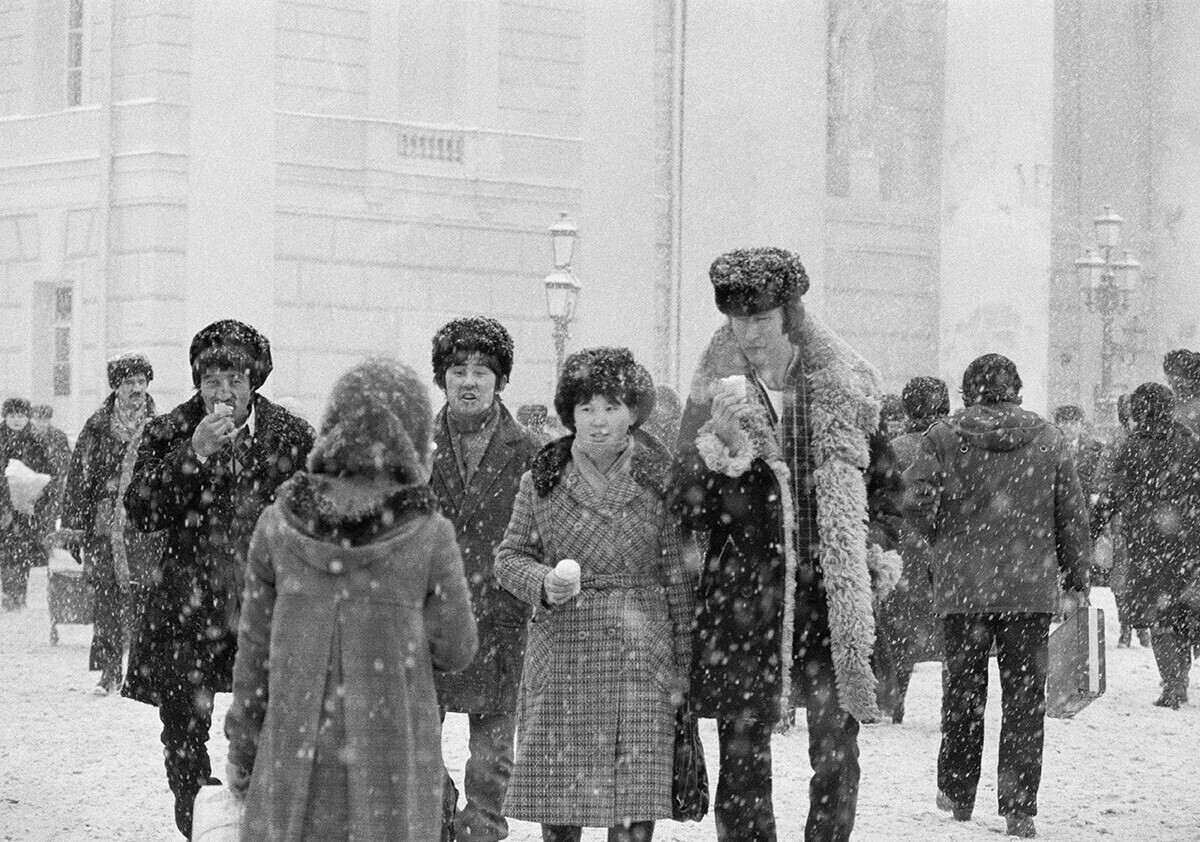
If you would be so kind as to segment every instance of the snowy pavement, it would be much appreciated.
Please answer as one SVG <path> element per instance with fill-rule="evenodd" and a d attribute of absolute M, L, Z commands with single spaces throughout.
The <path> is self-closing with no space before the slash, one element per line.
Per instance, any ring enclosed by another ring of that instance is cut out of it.
<path fill-rule="evenodd" d="M 94 840 L 177 840 L 161 759 L 156 710 L 126 699 L 90 695 L 98 674 L 86 671 L 90 626 L 60 626 L 61 644 L 50 646 L 44 567 L 32 573 L 28 609 L 0 615 L 0 839 L 27 842 L 90 842 Z M 1150 650 L 1113 648 L 1117 635 L 1111 593 L 1098 589 L 1093 602 L 1106 610 L 1108 643 L 1108 694 L 1072 720 L 1048 720 L 1038 819 L 1039 838 L 1054 842 L 1107 839 L 1117 842 L 1194 842 L 1200 838 L 1200 684 L 1193 676 L 1191 704 L 1176 712 L 1151 706 L 1159 688 Z M 993 663 L 983 775 L 974 819 L 959 825 L 934 808 L 941 665 L 926 662 L 914 673 L 905 724 L 865 727 L 860 738 L 863 774 L 855 839 L 904 842 L 934 840 L 957 842 L 1003 838 L 1004 821 L 996 814 L 995 767 L 999 712 L 998 684 Z M 775 780 L 774 798 L 781 840 L 801 840 L 807 807 L 808 760 L 805 733 L 803 727 L 773 741 Z M 459 782 L 466 751 L 466 718 L 449 715 L 445 735 L 447 762 Z M 711 815 L 701 824 L 660 823 L 656 842 L 715 840 Z M 223 774 L 225 747 L 220 727 L 230 697 L 219 695 L 210 745 L 216 774 Z M 714 784 L 717 749 L 714 723 L 706 721 L 702 731 Z M 537 826 L 514 821 L 510 838 L 516 842 L 541 840 Z M 588 842 L 605 838 L 602 830 L 585 831 Z"/>

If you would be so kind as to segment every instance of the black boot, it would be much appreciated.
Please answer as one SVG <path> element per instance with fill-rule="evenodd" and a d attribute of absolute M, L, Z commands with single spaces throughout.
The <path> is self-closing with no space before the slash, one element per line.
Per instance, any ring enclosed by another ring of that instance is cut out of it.
<path fill-rule="evenodd" d="M 1121 625 L 1120 632 L 1117 644 L 1117 648 L 1130 648 L 1131 644 L 1132 630 L 1128 625 Z"/>

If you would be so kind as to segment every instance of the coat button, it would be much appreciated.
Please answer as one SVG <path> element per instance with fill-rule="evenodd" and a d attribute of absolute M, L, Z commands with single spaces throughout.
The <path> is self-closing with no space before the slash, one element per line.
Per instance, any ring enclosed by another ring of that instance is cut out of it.
<path fill-rule="evenodd" d="M 615 635 L 617 631 L 616 626 L 610 626 L 605 629 L 607 634 L 611 635 Z"/>

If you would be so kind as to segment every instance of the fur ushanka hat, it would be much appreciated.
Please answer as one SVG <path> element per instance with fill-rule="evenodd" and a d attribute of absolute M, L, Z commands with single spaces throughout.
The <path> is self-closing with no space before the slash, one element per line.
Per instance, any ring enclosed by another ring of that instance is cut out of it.
<path fill-rule="evenodd" d="M 1164 434 L 1172 425 L 1176 402 L 1174 394 L 1170 388 L 1162 384 L 1150 382 L 1142 384 L 1135 389 L 1130 400 L 1130 413 L 1133 421 L 1139 431 L 1155 434 Z"/>
<path fill-rule="evenodd" d="M 424 480 L 420 459 L 429 452 L 433 417 L 426 386 L 412 369 L 393 359 L 373 357 L 358 364 L 342 375 L 334 385 L 318 436 L 308 458 L 308 470 L 315 474 L 383 479 L 409 484 Z"/>
<path fill-rule="evenodd" d="M 621 402 L 632 410 L 634 417 L 630 429 L 636 429 L 649 418 L 654 409 L 656 397 L 654 384 L 648 371 L 636 361 L 628 348 L 601 347 L 577 352 L 569 356 L 564 363 L 555 393 L 554 406 L 561 421 L 571 432 L 575 432 L 574 410 L 577 405 L 586 402 L 599 395 Z"/>
<path fill-rule="evenodd" d="M 0 411 L 0 415 L 6 416 L 11 415 L 23 415 L 30 416 L 32 408 L 30 401 L 24 398 L 12 397 L 5 400 Z"/>
<path fill-rule="evenodd" d="M 510 378 L 513 363 L 514 345 L 510 334 L 497 320 L 487 317 L 478 316 L 455 319 L 443 326 L 434 336 L 432 342 L 432 362 L 435 383 L 440 389 L 445 389 L 445 373 L 452 365 L 461 364 L 472 355 L 478 354 L 492 370 L 498 380 Z"/>
<path fill-rule="evenodd" d="M 144 375 L 148 382 L 153 380 L 154 376 L 153 368 L 148 358 L 141 354 L 132 352 L 110 359 L 107 364 L 107 376 L 110 389 L 116 389 L 126 377 L 137 375 Z"/>
<path fill-rule="evenodd" d="M 194 386 L 199 387 L 202 371 L 212 366 L 250 371 L 251 388 L 256 391 L 262 386 L 273 368 L 269 341 L 256 329 L 237 320 L 228 319 L 212 323 L 196 334 L 190 346 L 189 356 Z"/>
<path fill-rule="evenodd" d="M 794 340 L 803 320 L 799 301 L 809 288 L 809 279 L 799 258 L 790 251 L 774 246 L 744 249 L 735 249 L 717 257 L 710 266 L 709 275 L 714 291 L 716 307 L 725 315 L 739 317 L 754 315 L 780 307 L 784 307 L 785 329 Z"/>

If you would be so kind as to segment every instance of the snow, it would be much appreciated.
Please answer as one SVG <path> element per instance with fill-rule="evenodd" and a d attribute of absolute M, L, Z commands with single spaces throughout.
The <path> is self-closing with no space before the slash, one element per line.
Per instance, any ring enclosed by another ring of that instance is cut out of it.
<path fill-rule="evenodd" d="M 178 840 L 162 764 L 157 711 L 124 698 L 91 696 L 98 674 L 86 671 L 90 626 L 60 626 L 60 645 L 50 646 L 44 567 L 31 574 L 28 609 L 0 617 L 0 839 L 27 842 L 101 842 L 105 840 Z M 1100 839 L 1167 842 L 1200 840 L 1200 692 L 1192 681 L 1192 703 L 1175 712 L 1151 705 L 1159 690 L 1151 651 L 1142 648 L 1114 649 L 1117 631 L 1111 592 L 1097 588 L 1092 601 L 1105 610 L 1107 623 L 1108 693 L 1072 720 L 1047 720 L 1045 759 L 1037 820 L 1040 839 L 1056 842 Z M 998 680 L 993 663 L 987 714 L 987 735 L 982 778 L 974 819 L 961 825 L 934 807 L 941 665 L 924 662 L 913 675 L 905 724 L 864 727 L 860 739 L 863 772 L 855 840 L 950 841 L 1003 837 L 1004 821 L 996 814 L 995 773 L 999 710 Z M 781 840 L 802 839 L 809 771 L 803 726 L 773 741 L 775 807 Z M 445 723 L 446 760 L 460 786 L 467 742 L 466 718 L 450 714 Z M 700 824 L 659 823 L 656 842 L 715 840 L 712 813 Z M 225 746 L 220 727 L 230 698 L 222 693 L 218 696 L 210 745 L 215 775 L 223 775 Z M 711 780 L 715 788 L 717 742 L 713 722 L 701 723 Z M 510 840 L 533 842 L 541 839 L 537 825 L 513 821 Z M 583 838 L 592 842 L 606 838 L 603 830 L 588 830 Z"/>

